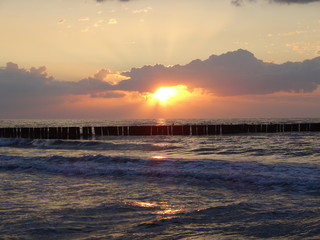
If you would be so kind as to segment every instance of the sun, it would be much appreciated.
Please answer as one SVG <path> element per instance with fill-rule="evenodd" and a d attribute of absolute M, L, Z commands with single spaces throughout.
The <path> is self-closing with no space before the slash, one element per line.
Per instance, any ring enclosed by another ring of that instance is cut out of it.
<path fill-rule="evenodd" d="M 153 102 L 157 102 L 163 105 L 165 105 L 174 101 L 174 100 L 178 100 L 184 98 L 186 94 L 187 92 L 188 94 L 187 87 L 183 85 L 176 85 L 178 86 L 168 87 L 161 87 L 158 89 L 157 89 L 155 93 L 151 94 L 151 99 L 152 97 Z"/>
<path fill-rule="evenodd" d="M 167 102 L 172 98 L 177 95 L 177 91 L 172 87 L 161 87 L 153 94 L 153 98 L 154 98 L 160 102 L 162 103 L 166 103 Z"/>

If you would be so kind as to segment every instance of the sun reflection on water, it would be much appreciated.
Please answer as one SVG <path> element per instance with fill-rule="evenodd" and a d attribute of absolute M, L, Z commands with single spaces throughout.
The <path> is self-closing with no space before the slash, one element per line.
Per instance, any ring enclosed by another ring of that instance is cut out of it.
<path fill-rule="evenodd" d="M 173 206 L 169 204 L 165 203 L 147 202 L 140 201 L 136 201 L 132 203 L 131 204 L 131 205 L 136 206 L 147 208 L 157 208 L 151 213 L 155 214 L 157 219 L 170 219 L 175 217 L 175 215 L 180 213 L 184 211 L 184 209 L 180 207 Z"/>
<path fill-rule="evenodd" d="M 156 125 L 159 126 L 167 125 L 167 120 L 163 118 L 158 118 L 160 119 L 156 119 Z"/>

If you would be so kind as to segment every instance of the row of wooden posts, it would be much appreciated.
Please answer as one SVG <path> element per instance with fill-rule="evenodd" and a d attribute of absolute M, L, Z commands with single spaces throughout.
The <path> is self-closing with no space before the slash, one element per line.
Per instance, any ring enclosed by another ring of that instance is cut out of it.
<path fill-rule="evenodd" d="M 139 136 L 162 135 L 188 135 L 192 136 L 205 135 L 235 134 L 248 133 L 264 133 L 287 132 L 320 131 L 320 123 L 273 124 L 269 124 L 232 124 L 210 125 L 178 125 L 156 126 L 119 126 L 97 127 L 53 127 L 31 128 L 22 127 L 10 128 L 0 128 L 0 138 L 18 138 L 41 139 L 87 139 L 98 138 L 104 136 Z"/>

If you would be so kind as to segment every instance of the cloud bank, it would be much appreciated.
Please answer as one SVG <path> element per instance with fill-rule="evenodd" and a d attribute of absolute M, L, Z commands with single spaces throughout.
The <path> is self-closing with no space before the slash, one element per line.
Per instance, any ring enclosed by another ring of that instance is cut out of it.
<path fill-rule="evenodd" d="M 164 86 L 187 85 L 190 89 L 195 88 L 202 88 L 219 96 L 228 96 L 258 94 L 269 94 L 277 92 L 311 92 L 315 90 L 320 83 L 320 57 L 300 62 L 288 62 L 281 64 L 268 63 L 258 59 L 250 52 L 241 49 L 220 55 L 213 55 L 205 60 L 194 60 L 185 65 L 165 66 L 160 64 L 153 66 L 144 66 L 140 68 L 133 68 L 129 71 L 120 73 L 128 80 L 123 80 L 116 84 L 107 82 L 106 79 L 114 73 L 106 69 L 102 69 L 91 77 L 85 78 L 77 82 L 59 81 L 48 75 L 44 66 L 37 68 L 33 67 L 29 70 L 23 69 L 14 63 L 8 63 L 4 68 L 0 68 L 0 100 L 18 98 L 30 98 L 54 96 L 55 97 L 69 95 L 88 95 L 94 97 L 106 97 L 111 96 L 120 97 L 124 95 L 122 91 L 137 92 L 154 92 L 159 86 Z M 109 91 L 118 91 L 112 93 Z"/>
<path fill-rule="evenodd" d="M 272 94 L 278 92 L 294 92 L 298 93 L 311 92 L 317 89 L 320 82 L 320 57 L 300 62 L 288 62 L 281 64 L 268 63 L 258 59 L 250 52 L 245 50 L 241 49 L 220 55 L 213 55 L 205 60 L 194 60 L 185 65 L 163 66 L 165 65 L 144 66 L 140 68 L 133 68 L 129 71 L 120 73 L 126 80 L 121 80 L 117 83 L 109 83 L 106 79 L 114 73 L 106 69 L 102 69 L 92 76 L 83 79 L 76 82 L 64 81 L 58 81 L 48 75 L 44 66 L 37 68 L 33 67 L 29 70 L 20 68 L 17 64 L 9 62 L 6 66 L 0 69 L 0 100 L 20 98 L 21 99 L 38 98 L 51 96 L 56 97 L 68 95 L 87 95 L 91 97 L 120 97 L 124 95 L 122 91 L 135 92 L 154 92 L 158 87 L 165 86 L 187 85 L 190 89 L 197 88 L 201 88 L 213 93 L 218 96 L 226 96 Z"/>
<path fill-rule="evenodd" d="M 120 73 L 128 79 L 111 83 L 106 80 L 115 73 L 106 69 L 102 69 L 92 76 L 80 80 L 76 82 L 66 81 L 58 81 L 47 74 L 46 67 L 33 67 L 28 70 L 21 68 L 16 64 L 10 62 L 0 69 L 0 115 L 6 117 L 9 112 L 12 117 L 16 113 L 32 110 L 39 112 L 47 111 L 51 114 L 51 110 L 60 106 L 78 106 L 80 116 L 83 112 L 82 108 L 84 104 L 90 103 L 95 104 L 87 108 L 86 112 L 95 107 L 98 113 L 101 108 L 109 109 L 118 104 L 114 109 L 115 114 L 122 106 L 123 114 L 133 109 L 130 104 L 142 104 L 141 96 L 154 92 L 157 88 L 167 86 L 186 85 L 190 91 L 197 89 L 213 95 L 223 97 L 244 96 L 252 98 L 267 96 L 274 93 L 310 93 L 315 91 L 320 83 L 320 57 L 300 62 L 289 62 L 281 64 L 268 63 L 258 59 L 249 51 L 241 49 L 220 55 L 213 55 L 205 60 L 194 60 L 185 65 L 166 66 L 162 65 L 146 66 L 139 68 L 133 68 L 129 71 Z M 69 110 L 65 108 L 65 113 L 69 115 Z M 298 94 L 294 96 L 300 97 L 304 94 Z"/>
<path fill-rule="evenodd" d="M 21 109 L 32 106 L 37 107 L 45 105 L 55 104 L 62 101 L 64 97 L 71 95 L 88 95 L 91 97 L 97 97 L 97 94 L 104 92 L 103 97 L 107 97 L 118 96 L 115 94 L 109 94 L 105 93 L 112 88 L 112 85 L 100 79 L 104 77 L 109 73 L 105 70 L 104 73 L 102 70 L 92 77 L 83 79 L 77 82 L 59 81 L 48 75 L 44 66 L 37 68 L 33 67 L 28 70 L 21 68 L 15 63 L 10 62 L 6 64 L 6 66 L 0 69 L 0 110 Z"/>
<path fill-rule="evenodd" d="M 73 94 L 77 95 L 84 94 L 94 94 L 98 92 L 109 90 L 113 87 L 111 84 L 103 80 L 110 73 L 107 69 L 102 69 L 92 77 L 85 78 L 77 82 L 59 81 L 55 80 L 52 76 L 48 76 L 45 66 L 37 68 L 33 67 L 28 70 L 21 68 L 15 63 L 9 62 L 4 68 L 0 69 L 0 97 L 6 96 L 7 97 L 19 96 L 29 98 L 27 97 L 57 96 Z"/>
<path fill-rule="evenodd" d="M 282 64 L 274 64 L 261 61 L 248 51 L 240 49 L 236 51 L 223 54 L 219 56 L 213 55 L 205 60 L 195 60 L 186 65 L 177 65 L 169 67 L 161 65 L 149 66 L 145 66 L 141 68 L 134 68 L 127 72 L 122 73 L 130 79 L 123 81 L 116 86 L 117 90 L 148 92 L 152 92 L 159 86 L 187 85 L 191 88 L 203 88 L 219 96 L 229 96 L 255 94 L 269 94 L 277 92 L 311 92 L 315 90 L 320 82 L 320 57 L 302 62 L 289 62 Z"/>

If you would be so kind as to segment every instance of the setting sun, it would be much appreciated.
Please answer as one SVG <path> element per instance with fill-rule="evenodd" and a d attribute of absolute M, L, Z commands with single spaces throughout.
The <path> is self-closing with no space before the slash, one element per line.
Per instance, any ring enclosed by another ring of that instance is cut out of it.
<path fill-rule="evenodd" d="M 166 104 L 174 100 L 185 98 L 188 94 L 189 93 L 186 86 L 182 85 L 177 85 L 179 86 L 167 87 L 162 87 L 158 89 L 155 93 L 150 96 L 152 96 L 152 100 L 158 102 L 162 104 Z"/>
<path fill-rule="evenodd" d="M 169 100 L 176 95 L 177 95 L 177 91 L 173 88 L 175 87 L 161 87 L 163 88 L 159 88 L 153 95 L 153 97 L 162 103 L 166 103 Z"/>

